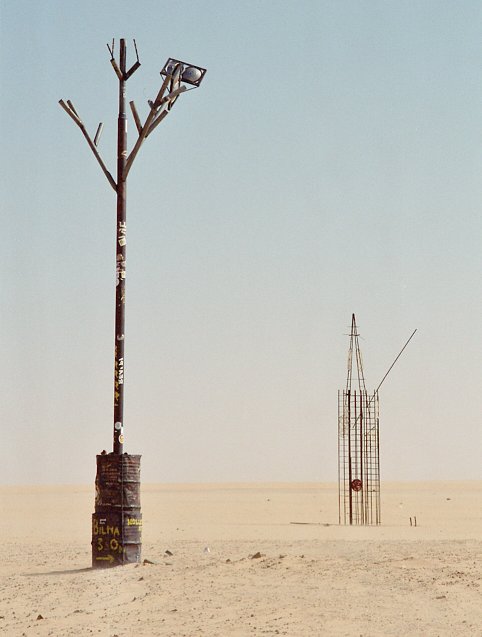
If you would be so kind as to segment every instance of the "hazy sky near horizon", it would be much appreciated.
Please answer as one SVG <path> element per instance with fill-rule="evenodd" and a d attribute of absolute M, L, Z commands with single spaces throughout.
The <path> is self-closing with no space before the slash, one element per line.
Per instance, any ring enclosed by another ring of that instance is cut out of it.
<path fill-rule="evenodd" d="M 351 313 L 358 318 L 368 388 L 374 389 L 413 330 L 419 330 L 379 392 L 382 479 L 480 479 L 481 419 L 480 405 L 482 226 L 482 3 L 475 1 L 361 1 L 333 0 L 126 2 L 0 0 L 1 167 L 0 312 L 2 483 L 92 483 L 97 452 L 111 449 L 115 270 L 115 196 L 76 126 L 57 104 L 60 98 L 71 99 L 91 133 L 104 121 L 100 151 L 111 172 L 115 172 L 117 84 L 105 43 L 127 37 L 129 61 L 134 62 L 131 39 L 136 38 L 142 66 L 127 83 L 128 99 L 134 99 L 143 119 L 160 85 L 159 71 L 170 56 L 208 68 L 201 88 L 180 97 L 171 114 L 146 141 L 129 175 L 128 194 L 125 451 L 142 454 L 143 482 L 246 481 L 337 481 L 337 389 L 344 388 Z M 133 120 L 129 121 L 129 146 L 135 140 Z"/>

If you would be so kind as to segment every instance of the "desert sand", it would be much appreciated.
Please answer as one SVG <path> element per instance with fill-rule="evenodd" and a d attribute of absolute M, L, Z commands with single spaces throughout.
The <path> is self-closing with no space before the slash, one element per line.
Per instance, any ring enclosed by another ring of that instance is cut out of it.
<path fill-rule="evenodd" d="M 95 503 L 93 487 L 1 487 L 0 604 L 0 634 L 8 636 L 79 636 L 97 634 L 104 636 L 190 636 L 309 635 L 385 636 L 398 635 L 437 636 L 482 636 L 482 482 L 391 483 L 382 485 L 382 525 L 378 527 L 339 527 L 336 484 L 142 485 L 142 509 L 144 520 L 142 558 L 153 563 L 91 570 L 91 515 Z M 416 515 L 417 527 L 409 523 Z"/>

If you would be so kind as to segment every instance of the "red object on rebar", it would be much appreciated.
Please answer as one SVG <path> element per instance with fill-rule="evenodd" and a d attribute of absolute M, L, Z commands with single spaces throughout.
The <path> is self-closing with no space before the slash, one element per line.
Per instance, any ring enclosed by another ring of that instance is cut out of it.
<path fill-rule="evenodd" d="M 358 492 L 362 489 L 362 484 L 361 480 L 357 479 L 353 479 L 351 483 L 351 487 L 353 491 Z"/>

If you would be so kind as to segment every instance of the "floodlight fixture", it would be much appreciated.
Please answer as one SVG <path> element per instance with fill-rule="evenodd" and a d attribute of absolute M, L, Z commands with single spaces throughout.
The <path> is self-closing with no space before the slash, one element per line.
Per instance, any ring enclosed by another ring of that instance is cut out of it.
<path fill-rule="evenodd" d="M 179 77 L 180 81 L 198 88 L 201 83 L 206 72 L 204 68 L 178 60 L 173 58 L 169 58 L 160 72 L 161 76 L 174 76 L 177 70 L 179 70 Z"/>

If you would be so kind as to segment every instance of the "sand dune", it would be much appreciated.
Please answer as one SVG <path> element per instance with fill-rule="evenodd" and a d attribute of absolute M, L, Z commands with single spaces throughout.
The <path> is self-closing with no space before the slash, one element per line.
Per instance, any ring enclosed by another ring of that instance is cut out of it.
<path fill-rule="evenodd" d="M 383 484 L 382 496 L 382 527 L 339 527 L 335 484 L 211 485 L 144 485 L 142 489 L 143 531 L 143 557 L 154 563 L 91 571 L 91 515 L 94 503 L 94 487 L 1 487 L 0 633 L 9 636 L 77 636 L 96 634 L 104 636 L 173 636 L 324 635 L 371 636 L 410 635 L 437 636 L 482 635 L 482 482 L 433 483 Z M 417 528 L 409 523 L 417 516 Z"/>

